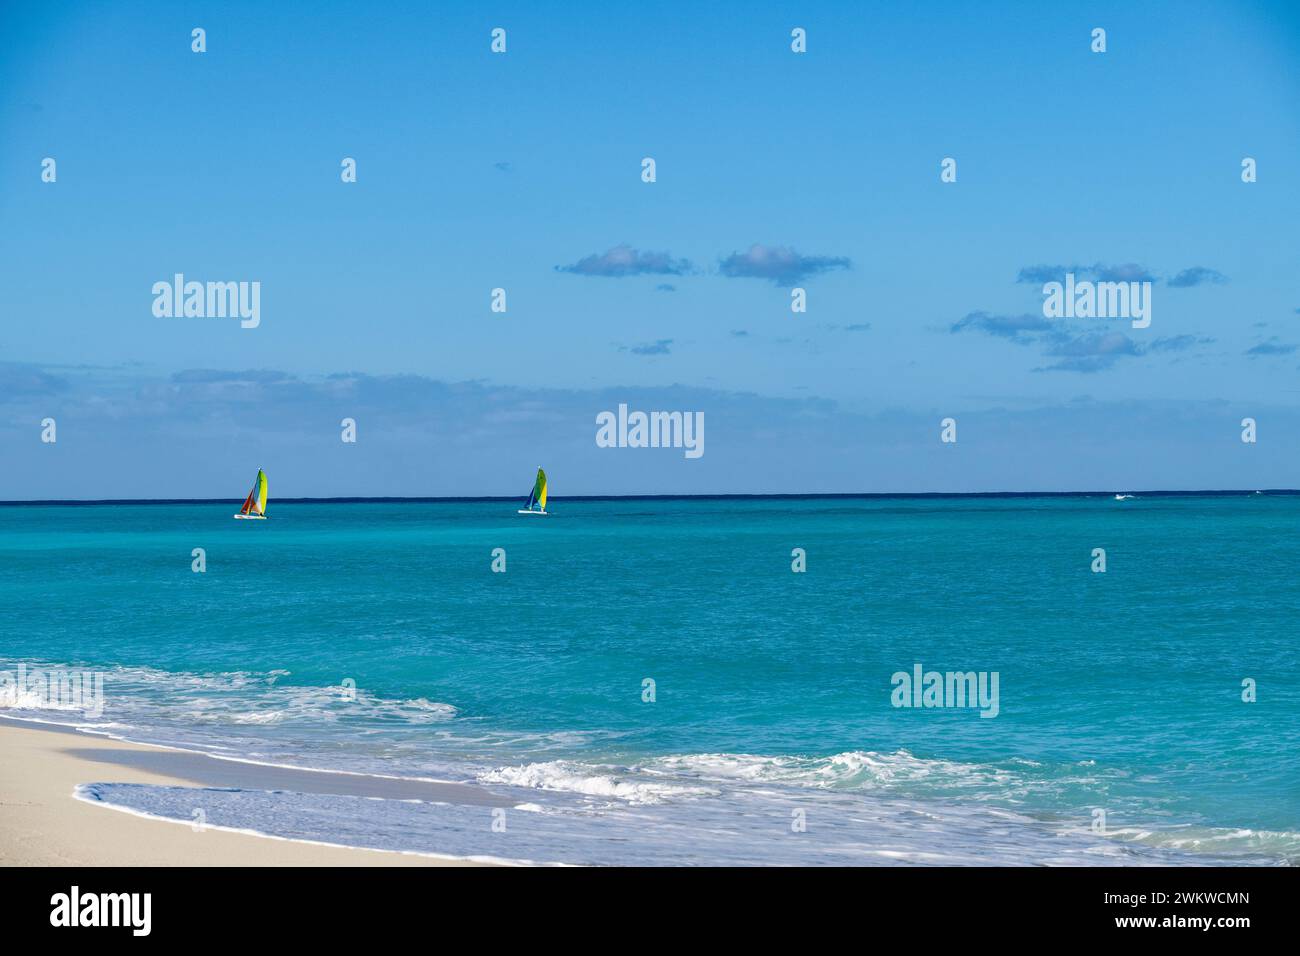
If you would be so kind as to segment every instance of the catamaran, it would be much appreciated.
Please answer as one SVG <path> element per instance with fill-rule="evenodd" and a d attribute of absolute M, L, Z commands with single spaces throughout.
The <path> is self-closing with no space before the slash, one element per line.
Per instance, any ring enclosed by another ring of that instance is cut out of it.
<path fill-rule="evenodd" d="M 522 515 L 546 515 L 547 489 L 547 479 L 544 470 L 539 466 L 533 488 L 530 493 L 525 509 L 517 511 Z"/>
<path fill-rule="evenodd" d="M 265 519 L 265 515 L 267 499 L 267 481 L 264 471 L 259 468 L 253 487 L 238 513 L 232 516 L 237 519 Z"/>

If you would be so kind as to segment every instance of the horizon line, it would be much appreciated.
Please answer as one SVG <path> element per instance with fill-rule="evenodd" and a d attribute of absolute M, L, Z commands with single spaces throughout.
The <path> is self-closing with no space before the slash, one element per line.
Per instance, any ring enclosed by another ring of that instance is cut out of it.
<path fill-rule="evenodd" d="M 819 493 L 737 493 L 586 495 L 551 496 L 549 500 L 561 502 L 663 500 L 758 500 L 980 498 L 1093 497 L 1123 494 L 1153 497 L 1220 497 L 1265 495 L 1300 495 L 1300 489 L 1276 489 L 1133 490 L 1015 491 L 957 492 L 841 492 Z M 421 503 L 474 503 L 515 502 L 524 497 L 519 495 L 499 496 L 357 496 L 285 497 L 273 499 L 278 504 Z M 82 499 L 29 499 L 0 500 L 0 507 L 35 506 L 103 506 L 126 505 L 237 504 L 245 499 L 234 498 Z"/>

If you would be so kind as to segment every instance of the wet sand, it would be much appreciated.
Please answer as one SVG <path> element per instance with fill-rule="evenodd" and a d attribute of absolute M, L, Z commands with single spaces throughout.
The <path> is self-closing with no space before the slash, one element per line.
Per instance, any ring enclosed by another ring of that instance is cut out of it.
<path fill-rule="evenodd" d="M 69 729 L 0 718 L 0 866 L 423 866 L 478 865 L 467 861 L 284 840 L 146 818 L 74 798 L 77 785 L 98 782 L 279 790 L 509 807 L 510 802 L 486 789 L 468 785 L 272 767 L 219 759 L 201 754 L 110 740 Z"/>

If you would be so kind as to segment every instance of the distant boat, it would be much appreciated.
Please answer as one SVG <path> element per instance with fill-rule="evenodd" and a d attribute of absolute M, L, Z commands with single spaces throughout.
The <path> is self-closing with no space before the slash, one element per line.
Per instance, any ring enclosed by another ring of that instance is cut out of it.
<path fill-rule="evenodd" d="M 517 512 L 522 515 L 547 515 L 546 506 L 548 493 L 546 473 L 539 466 L 533 488 L 530 493 L 525 509 Z"/>
<path fill-rule="evenodd" d="M 1115 494 L 1115 500 L 1124 500 L 1134 498 L 1134 496 L 1130 494 Z"/>
<path fill-rule="evenodd" d="M 232 516 L 237 519 L 265 519 L 268 487 L 265 472 L 259 469 L 254 484 L 239 513 Z"/>

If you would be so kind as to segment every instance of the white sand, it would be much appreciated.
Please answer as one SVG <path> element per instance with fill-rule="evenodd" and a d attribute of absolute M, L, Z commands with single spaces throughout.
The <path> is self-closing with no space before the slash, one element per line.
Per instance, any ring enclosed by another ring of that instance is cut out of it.
<path fill-rule="evenodd" d="M 89 735 L 55 732 L 0 720 L 0 866 L 155 866 L 188 865 L 229 866 L 439 866 L 476 864 L 400 853 L 325 846 L 209 829 L 195 830 L 189 824 L 148 819 L 73 798 L 73 789 L 79 784 L 99 781 L 189 786 L 194 782 L 127 766 L 97 762 L 73 755 L 67 751 L 124 750 L 155 751 L 159 749 Z"/>

